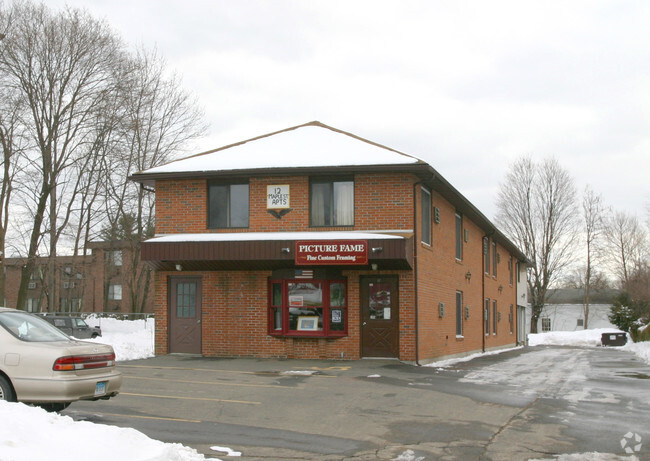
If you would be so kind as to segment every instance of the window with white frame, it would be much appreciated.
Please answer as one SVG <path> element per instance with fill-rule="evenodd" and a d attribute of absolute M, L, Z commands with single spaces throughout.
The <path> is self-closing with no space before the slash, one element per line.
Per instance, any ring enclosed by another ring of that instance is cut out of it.
<path fill-rule="evenodd" d="M 26 303 L 26 311 L 29 312 L 39 312 L 39 308 L 40 302 L 39 298 L 27 298 Z"/>
<path fill-rule="evenodd" d="M 122 300 L 122 285 L 118 284 L 111 284 L 108 288 L 108 299 L 111 300 Z"/>
<path fill-rule="evenodd" d="M 122 266 L 122 250 L 111 250 L 105 252 L 105 257 L 108 264 L 115 266 Z"/>

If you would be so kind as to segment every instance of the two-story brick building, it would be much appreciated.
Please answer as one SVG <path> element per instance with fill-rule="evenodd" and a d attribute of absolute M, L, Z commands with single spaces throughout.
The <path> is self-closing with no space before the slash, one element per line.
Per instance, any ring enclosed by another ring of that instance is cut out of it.
<path fill-rule="evenodd" d="M 54 291 L 57 297 L 54 305 L 48 305 L 48 293 L 52 292 L 52 282 L 48 278 L 48 270 L 49 258 L 42 257 L 36 260 L 35 268 L 27 287 L 27 297 L 25 306 L 17 306 L 18 290 L 25 262 L 24 258 L 8 258 L 4 260 L 6 296 L 3 304 L 10 307 L 18 307 L 30 312 L 63 312 L 146 313 L 153 313 L 153 284 L 148 283 L 150 269 L 139 262 L 137 255 L 137 242 L 117 241 L 94 241 L 86 243 L 91 254 L 71 256 L 57 256 L 54 261 L 55 267 Z"/>
<path fill-rule="evenodd" d="M 316 121 L 227 146 L 132 175 L 131 179 L 156 190 L 156 236 L 142 244 L 142 259 L 155 268 L 156 354 L 193 353 L 208 356 L 230 356 L 353 359 L 364 357 L 391 357 L 418 363 L 512 345 L 517 343 L 517 272 L 525 257 L 500 231 L 432 167 L 419 159 Z"/>

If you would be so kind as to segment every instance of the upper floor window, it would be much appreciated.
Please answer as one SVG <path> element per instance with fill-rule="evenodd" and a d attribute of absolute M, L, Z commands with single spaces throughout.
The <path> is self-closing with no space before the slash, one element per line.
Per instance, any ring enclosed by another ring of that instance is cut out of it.
<path fill-rule="evenodd" d="M 493 241 L 492 244 L 492 274 L 495 278 L 497 275 L 497 265 L 498 261 L 497 254 L 497 245 L 495 241 Z"/>
<path fill-rule="evenodd" d="M 462 215 L 456 212 L 455 217 L 456 239 L 456 260 L 462 260 L 463 254 L 463 242 Z"/>
<path fill-rule="evenodd" d="M 431 212 L 431 193 L 427 188 L 422 187 L 421 202 L 421 211 L 422 209 L 421 218 L 422 221 L 421 226 L 421 242 L 430 245 L 432 241 L 431 237 L 432 233 L 431 231 L 432 227 Z"/>
<path fill-rule="evenodd" d="M 110 250 L 105 252 L 105 258 L 107 263 L 111 265 L 118 266 L 122 266 L 122 250 L 114 250 L 110 251 Z"/>
<path fill-rule="evenodd" d="M 245 228 L 249 226 L 249 183 L 210 183 L 208 187 L 208 228 Z"/>
<path fill-rule="evenodd" d="M 485 237 L 483 241 L 483 248 L 485 273 L 489 275 L 490 273 L 490 249 L 489 238 Z"/>
<path fill-rule="evenodd" d="M 511 255 L 508 261 L 509 279 L 509 284 L 512 285 L 513 285 L 514 278 L 513 269 L 513 259 Z"/>
<path fill-rule="evenodd" d="M 112 284 L 108 286 L 108 299 L 111 300 L 122 300 L 122 285 L 116 284 Z"/>
<path fill-rule="evenodd" d="M 354 225 L 354 181 L 351 179 L 312 179 L 310 185 L 310 220 L 311 226 L 350 226 Z"/>

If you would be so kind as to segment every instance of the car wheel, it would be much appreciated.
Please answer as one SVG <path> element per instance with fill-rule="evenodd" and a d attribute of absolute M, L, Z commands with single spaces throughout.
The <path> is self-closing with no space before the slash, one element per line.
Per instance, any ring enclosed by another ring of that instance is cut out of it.
<path fill-rule="evenodd" d="M 67 408 L 70 404 L 70 402 L 60 402 L 55 403 L 50 403 L 38 404 L 38 406 L 49 412 L 58 412 L 63 410 Z"/>
<path fill-rule="evenodd" d="M 95 334 L 92 334 L 91 339 L 96 339 L 99 335 L 97 333 L 93 333 Z"/>
<path fill-rule="evenodd" d="M 0 400 L 3 400 L 11 402 L 15 402 L 15 397 L 13 389 L 9 381 L 5 377 L 0 375 Z"/>

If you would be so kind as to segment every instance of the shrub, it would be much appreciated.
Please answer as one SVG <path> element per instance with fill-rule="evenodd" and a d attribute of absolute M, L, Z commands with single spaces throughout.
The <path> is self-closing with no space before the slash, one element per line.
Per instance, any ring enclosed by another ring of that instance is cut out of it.
<path fill-rule="evenodd" d="M 626 332 L 629 332 L 635 328 L 632 327 L 639 325 L 639 320 L 642 315 L 642 306 L 633 300 L 631 296 L 628 292 L 622 292 L 615 297 L 610 313 L 608 317 L 611 323 L 615 325 L 620 329 Z"/>
<path fill-rule="evenodd" d="M 636 342 L 650 341 L 650 324 L 639 327 L 631 329 L 631 333 L 632 339 Z"/>

